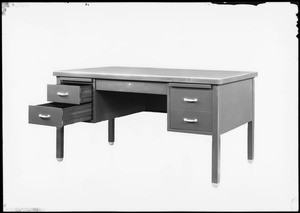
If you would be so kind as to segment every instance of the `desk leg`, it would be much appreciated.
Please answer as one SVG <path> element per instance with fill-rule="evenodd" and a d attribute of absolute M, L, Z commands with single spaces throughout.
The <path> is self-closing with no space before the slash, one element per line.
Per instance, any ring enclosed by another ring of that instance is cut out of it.
<path fill-rule="evenodd" d="M 220 181 L 220 135 L 217 135 L 213 134 L 212 139 L 212 183 L 214 187 L 217 187 Z"/>
<path fill-rule="evenodd" d="M 61 162 L 63 160 L 64 150 L 64 127 L 57 127 L 56 134 L 56 157 L 59 162 Z"/>
<path fill-rule="evenodd" d="M 217 86 L 213 86 L 212 91 L 212 186 L 217 187 L 220 181 L 220 137 L 219 118 L 219 110 L 220 112 L 219 105 L 219 87 Z"/>
<path fill-rule="evenodd" d="M 111 119 L 109 120 L 108 121 L 108 141 L 110 145 L 113 145 L 115 140 L 114 133 L 115 135 L 115 119 Z"/>
<path fill-rule="evenodd" d="M 254 156 L 254 120 L 255 108 L 254 104 L 255 100 L 255 94 L 254 89 L 255 83 L 253 78 L 252 80 L 252 121 L 248 122 L 248 138 L 247 142 L 248 150 L 248 162 L 251 163 L 253 162 Z"/>
<path fill-rule="evenodd" d="M 247 140 L 248 144 L 248 159 L 249 163 L 252 163 L 254 158 L 254 121 L 250 121 L 252 122 L 248 122 L 248 142 Z"/>

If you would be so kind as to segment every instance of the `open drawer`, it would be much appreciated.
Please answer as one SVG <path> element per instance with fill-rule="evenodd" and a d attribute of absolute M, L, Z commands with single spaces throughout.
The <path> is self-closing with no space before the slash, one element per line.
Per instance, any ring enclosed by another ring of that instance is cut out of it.
<path fill-rule="evenodd" d="M 92 85 L 82 85 L 73 83 L 72 85 L 59 84 L 57 85 L 47 85 L 47 101 L 50 101 L 62 103 L 77 104 L 81 104 L 89 102 L 92 102 Z"/>
<path fill-rule="evenodd" d="M 88 121 L 92 119 L 92 103 L 89 103 L 80 105 L 76 105 L 61 103 L 57 103 L 51 102 L 53 103 L 47 103 L 33 106 L 33 105 L 29 106 L 29 123 L 34 124 L 38 124 L 43 125 L 60 127 L 77 122 Z"/>

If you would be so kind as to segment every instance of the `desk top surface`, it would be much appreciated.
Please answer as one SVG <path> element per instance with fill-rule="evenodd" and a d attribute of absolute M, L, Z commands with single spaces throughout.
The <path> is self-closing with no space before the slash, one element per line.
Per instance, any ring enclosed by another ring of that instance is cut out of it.
<path fill-rule="evenodd" d="M 121 67 L 113 66 L 111 67 L 88 68 L 82 69 L 62 70 L 53 72 L 53 76 L 70 77 L 79 77 L 88 78 L 105 79 L 124 80 L 147 81 L 165 82 L 186 83 L 220 84 L 224 84 L 246 79 L 253 78 L 257 76 L 257 72 L 226 71 L 214 70 L 207 70 L 185 69 L 158 68 L 130 67 Z"/>

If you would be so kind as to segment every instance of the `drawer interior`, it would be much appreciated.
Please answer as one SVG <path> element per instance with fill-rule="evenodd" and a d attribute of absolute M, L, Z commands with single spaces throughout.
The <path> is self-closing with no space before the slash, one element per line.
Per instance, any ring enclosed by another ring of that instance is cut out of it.
<path fill-rule="evenodd" d="M 51 107 L 58 108 L 62 108 L 62 109 L 74 106 L 73 104 L 60 103 L 54 102 L 49 102 L 51 103 L 47 103 L 36 105 L 38 106 Z"/>

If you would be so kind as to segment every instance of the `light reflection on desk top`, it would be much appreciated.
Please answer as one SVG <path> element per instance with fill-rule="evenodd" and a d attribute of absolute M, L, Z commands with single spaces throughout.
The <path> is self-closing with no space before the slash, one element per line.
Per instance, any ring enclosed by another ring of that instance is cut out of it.
<path fill-rule="evenodd" d="M 126 80 L 143 81 L 152 81 L 163 82 L 192 83 L 215 84 L 224 84 L 256 77 L 258 72 L 231 71 L 211 70 L 183 69 L 162 68 L 138 67 L 127 67 L 111 66 L 109 67 L 90 68 L 76 69 L 65 70 L 55 71 L 53 74 L 54 76 L 77 77 L 103 79 Z"/>

